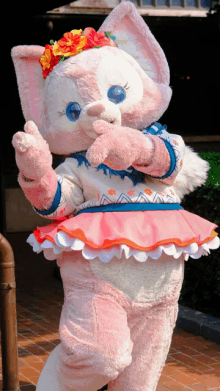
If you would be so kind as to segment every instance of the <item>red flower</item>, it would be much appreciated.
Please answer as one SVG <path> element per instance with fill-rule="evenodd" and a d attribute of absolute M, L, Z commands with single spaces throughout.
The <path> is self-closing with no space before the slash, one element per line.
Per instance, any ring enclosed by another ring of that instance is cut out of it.
<path fill-rule="evenodd" d="M 106 37 L 104 31 L 102 30 L 98 32 L 97 32 L 92 28 L 86 28 L 84 31 L 83 35 L 87 37 L 87 44 L 83 47 L 83 51 L 84 50 L 94 47 L 110 46 L 115 46 L 115 45 L 111 40 Z"/>
<path fill-rule="evenodd" d="M 136 193 L 132 190 L 128 190 L 130 191 L 127 191 L 127 194 L 130 196 L 134 195 Z"/>

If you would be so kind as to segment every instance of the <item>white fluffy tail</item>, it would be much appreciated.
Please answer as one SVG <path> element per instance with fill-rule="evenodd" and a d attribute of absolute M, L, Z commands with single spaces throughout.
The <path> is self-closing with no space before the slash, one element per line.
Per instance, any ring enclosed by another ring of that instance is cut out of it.
<path fill-rule="evenodd" d="M 177 176 L 173 185 L 178 196 L 182 199 L 184 195 L 185 195 L 193 191 L 198 187 L 203 185 L 206 181 L 208 176 L 208 172 L 210 168 L 209 163 L 203 159 L 190 147 L 186 145 L 182 168 Z"/>

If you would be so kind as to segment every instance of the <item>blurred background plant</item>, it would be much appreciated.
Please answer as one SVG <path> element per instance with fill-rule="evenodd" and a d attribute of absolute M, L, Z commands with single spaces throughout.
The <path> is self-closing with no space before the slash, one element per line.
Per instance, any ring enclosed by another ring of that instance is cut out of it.
<path fill-rule="evenodd" d="M 185 276 L 179 303 L 186 306 L 216 317 L 220 317 L 220 247 L 219 249 L 211 251 L 210 255 L 201 257 L 198 260 L 190 258 L 185 264 Z M 212 152 L 208 153 L 200 153 L 199 156 L 208 161 L 210 165 L 209 175 L 205 185 L 197 189 L 193 192 L 186 196 L 181 204 L 188 211 L 196 214 L 220 226 L 220 153 Z M 215 230 L 220 234 L 220 229 Z"/>

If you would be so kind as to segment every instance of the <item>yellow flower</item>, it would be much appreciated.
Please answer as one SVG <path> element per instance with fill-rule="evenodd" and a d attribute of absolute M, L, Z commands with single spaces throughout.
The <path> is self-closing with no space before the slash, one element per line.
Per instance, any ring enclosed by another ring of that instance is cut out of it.
<path fill-rule="evenodd" d="M 82 29 L 76 30 L 78 29 L 73 29 L 75 30 L 71 30 L 71 32 L 74 36 L 76 34 L 81 35 L 82 31 Z"/>
<path fill-rule="evenodd" d="M 45 49 L 45 51 L 43 55 L 41 56 L 40 61 L 40 62 L 42 66 L 43 70 L 50 68 L 51 60 L 51 53 L 50 49 Z"/>

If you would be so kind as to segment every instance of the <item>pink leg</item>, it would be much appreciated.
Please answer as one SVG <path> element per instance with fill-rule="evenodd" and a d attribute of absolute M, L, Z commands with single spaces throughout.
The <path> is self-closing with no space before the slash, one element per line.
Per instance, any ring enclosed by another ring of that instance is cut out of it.
<path fill-rule="evenodd" d="M 172 338 L 173 331 L 178 313 L 178 300 L 180 291 L 182 284 L 182 279 L 176 287 L 176 291 L 167 297 L 156 303 L 133 303 L 133 310 L 128 319 L 128 326 L 130 327 L 131 339 L 134 345 L 132 352 L 132 362 L 116 379 L 109 382 L 108 391 L 156 391 L 157 385 L 168 354 Z"/>
<path fill-rule="evenodd" d="M 67 254 L 64 264 L 61 267 L 61 273 L 64 285 L 65 299 L 60 322 L 60 337 L 62 342 L 60 352 L 60 380 L 62 384 L 78 391 L 96 391 L 101 388 L 111 380 L 117 377 L 131 362 L 131 353 L 133 345 L 130 339 L 130 330 L 127 324 L 127 316 L 126 312 L 120 303 L 120 294 L 117 298 L 117 291 L 113 289 L 105 292 L 105 284 L 97 279 L 92 273 L 85 259 L 81 260 L 69 259 L 71 255 Z"/>

